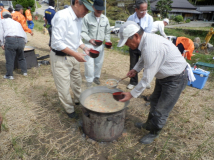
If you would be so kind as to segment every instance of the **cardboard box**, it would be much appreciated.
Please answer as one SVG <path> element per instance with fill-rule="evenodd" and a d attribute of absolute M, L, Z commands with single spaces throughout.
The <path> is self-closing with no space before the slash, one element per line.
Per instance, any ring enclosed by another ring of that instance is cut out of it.
<path fill-rule="evenodd" d="M 201 89 L 203 88 L 209 76 L 210 72 L 208 71 L 206 71 L 199 69 L 194 70 L 192 67 L 192 70 L 196 79 L 195 81 L 190 84 L 190 81 L 188 81 L 188 85 L 196 88 Z"/>

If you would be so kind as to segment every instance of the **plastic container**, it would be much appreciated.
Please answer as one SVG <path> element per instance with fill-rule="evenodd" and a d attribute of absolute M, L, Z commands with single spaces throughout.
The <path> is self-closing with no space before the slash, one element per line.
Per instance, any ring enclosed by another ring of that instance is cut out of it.
<path fill-rule="evenodd" d="M 190 84 L 190 81 L 188 81 L 188 85 L 192 87 L 199 88 L 197 89 L 202 89 L 204 86 L 205 85 L 210 73 L 209 71 L 205 71 L 201 69 L 196 69 L 195 71 L 192 67 L 192 70 L 196 79 L 195 81 Z"/>

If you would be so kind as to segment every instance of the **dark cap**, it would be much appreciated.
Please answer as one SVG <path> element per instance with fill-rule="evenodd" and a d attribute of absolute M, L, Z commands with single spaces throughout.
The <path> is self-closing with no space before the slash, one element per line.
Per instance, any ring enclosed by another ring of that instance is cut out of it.
<path fill-rule="evenodd" d="M 96 10 L 105 10 L 104 3 L 104 1 L 102 0 L 95 0 L 93 5 Z"/>
<path fill-rule="evenodd" d="M 31 9 L 31 7 L 28 7 L 28 9 Z"/>
<path fill-rule="evenodd" d="M 19 10 L 23 9 L 23 6 L 19 4 L 16 4 L 15 7 L 15 11 L 21 11 Z"/>
<path fill-rule="evenodd" d="M 50 6 L 54 7 L 55 5 L 55 1 L 53 0 L 49 0 L 49 6 Z"/>
<path fill-rule="evenodd" d="M 3 3 L 0 3 L 0 6 L 3 6 L 4 7 Z"/>

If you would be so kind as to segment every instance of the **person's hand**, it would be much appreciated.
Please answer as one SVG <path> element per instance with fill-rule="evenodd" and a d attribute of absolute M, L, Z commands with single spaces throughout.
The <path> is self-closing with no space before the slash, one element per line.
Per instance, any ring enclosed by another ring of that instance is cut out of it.
<path fill-rule="evenodd" d="M 29 33 L 31 34 L 31 36 L 35 35 L 32 33 L 34 32 Z"/>
<path fill-rule="evenodd" d="M 3 46 L 1 46 L 4 51 L 5 49 L 4 44 Z"/>
<path fill-rule="evenodd" d="M 137 72 L 138 71 L 136 71 L 134 69 L 130 70 L 127 74 L 127 76 L 131 78 L 136 76 Z"/>
<path fill-rule="evenodd" d="M 86 59 L 85 61 L 84 56 L 86 56 L 86 54 L 80 53 L 77 52 L 76 56 L 75 57 L 76 60 L 80 62 L 86 62 Z"/>
<path fill-rule="evenodd" d="M 130 92 L 124 92 L 121 94 L 126 96 L 122 99 L 118 101 L 122 102 L 125 102 L 129 100 L 133 97 Z"/>
<path fill-rule="evenodd" d="M 92 39 L 88 41 L 91 43 L 91 44 L 96 46 L 95 41 L 96 40 Z"/>
<path fill-rule="evenodd" d="M 86 47 L 84 50 L 87 55 L 89 56 L 89 51 L 90 53 L 91 48 Z"/>

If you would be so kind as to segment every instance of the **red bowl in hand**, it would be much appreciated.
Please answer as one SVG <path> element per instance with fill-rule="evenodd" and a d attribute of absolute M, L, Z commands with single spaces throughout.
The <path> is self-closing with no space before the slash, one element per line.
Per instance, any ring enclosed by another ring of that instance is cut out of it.
<path fill-rule="evenodd" d="M 116 92 L 114 93 L 113 94 L 113 98 L 117 101 L 118 101 L 124 98 L 126 96 L 122 94 L 124 92 Z"/>
<path fill-rule="evenodd" d="M 93 41 L 95 42 L 96 46 L 100 46 L 103 42 L 104 41 L 97 40 Z"/>
<path fill-rule="evenodd" d="M 106 42 L 105 44 L 106 48 L 110 49 L 112 45 L 112 43 L 110 42 Z"/>
<path fill-rule="evenodd" d="M 89 53 L 90 57 L 95 58 L 97 58 L 98 57 L 100 52 L 96 50 L 91 49 Z"/>

